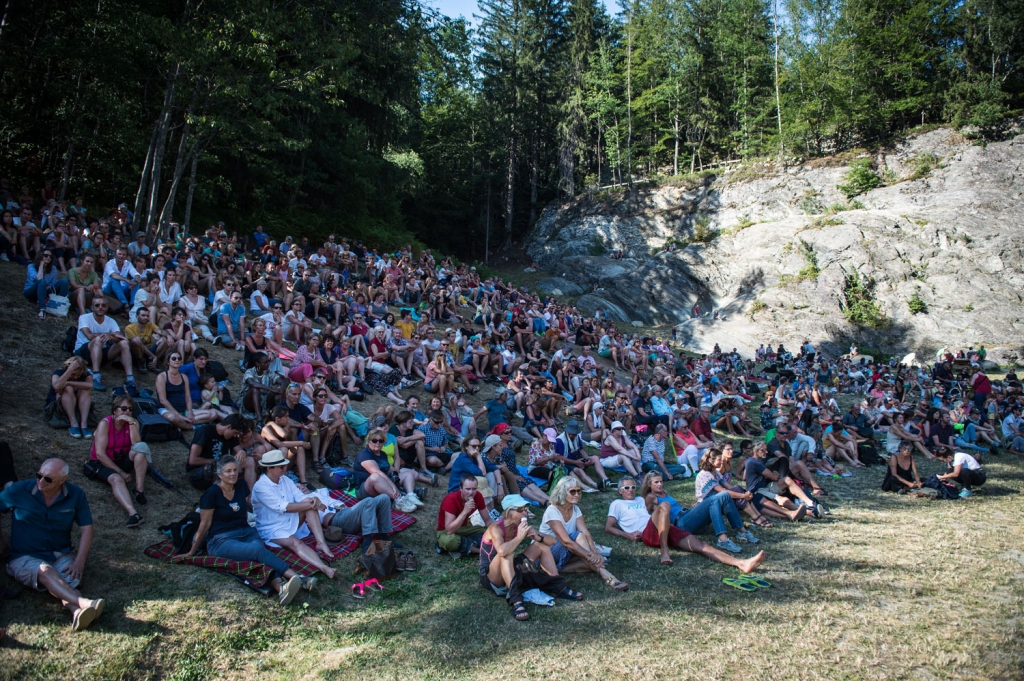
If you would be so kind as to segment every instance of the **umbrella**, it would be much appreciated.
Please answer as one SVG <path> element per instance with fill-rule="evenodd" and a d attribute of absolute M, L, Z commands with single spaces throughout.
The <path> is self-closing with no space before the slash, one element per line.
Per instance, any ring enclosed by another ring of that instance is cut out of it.
<path fill-rule="evenodd" d="M 150 466 L 147 472 L 159 483 L 165 487 L 176 492 L 192 505 L 196 502 L 191 498 L 174 485 L 169 479 L 152 466 Z"/>

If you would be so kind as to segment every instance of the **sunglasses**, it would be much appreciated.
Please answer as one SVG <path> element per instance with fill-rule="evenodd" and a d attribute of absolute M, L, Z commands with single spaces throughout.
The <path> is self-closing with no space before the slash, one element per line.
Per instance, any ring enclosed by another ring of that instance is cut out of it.
<path fill-rule="evenodd" d="M 275 310 L 282 310 L 283 308 L 284 307 L 279 305 L 272 308 Z"/>
<path fill-rule="evenodd" d="M 130 411 L 133 409 L 132 408 L 126 405 L 122 405 L 115 408 L 114 411 Z"/>
<path fill-rule="evenodd" d="M 634 486 L 625 486 L 621 488 L 621 490 L 626 491 L 636 490 L 635 489 L 637 488 Z"/>
<path fill-rule="evenodd" d="M 375 438 L 368 441 L 371 443 L 381 444 L 385 442 L 385 440 L 380 438 Z"/>
<path fill-rule="evenodd" d="M 52 477 L 44 475 L 44 474 L 37 472 L 36 476 L 38 481 L 39 480 L 43 480 L 48 483 L 53 483 L 54 479 Z"/>
<path fill-rule="evenodd" d="M 179 356 L 175 355 L 169 357 L 169 361 L 180 361 L 183 359 Z"/>
<path fill-rule="evenodd" d="M 578 488 L 572 488 L 574 489 L 567 490 L 567 494 L 571 495 L 575 495 L 577 496 L 581 494 L 582 490 Z"/>

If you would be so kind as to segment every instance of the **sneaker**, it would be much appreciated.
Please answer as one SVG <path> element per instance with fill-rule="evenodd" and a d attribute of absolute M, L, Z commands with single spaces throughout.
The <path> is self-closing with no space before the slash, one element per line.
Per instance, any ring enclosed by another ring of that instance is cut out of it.
<path fill-rule="evenodd" d="M 520 411 L 516 411 L 515 414 L 516 417 L 520 419 L 524 419 L 525 418 L 524 414 Z"/>
<path fill-rule="evenodd" d="M 93 374 L 93 389 L 101 392 L 106 391 L 106 386 L 100 374 Z"/>
<path fill-rule="evenodd" d="M 586 443 L 589 446 L 593 448 L 597 448 L 599 449 L 601 445 L 597 442 L 592 440 Z"/>
<path fill-rule="evenodd" d="M 396 570 L 401 571 L 407 571 L 407 558 L 405 552 L 398 552 L 396 559 Z"/>
<path fill-rule="evenodd" d="M 302 587 L 302 579 L 299 575 L 295 575 L 282 585 L 279 595 L 279 601 L 281 605 L 288 605 L 295 599 Z"/>
<path fill-rule="evenodd" d="M 214 336 L 212 342 L 212 344 L 216 346 L 216 345 L 220 344 L 221 340 L 219 336 Z"/>
<path fill-rule="evenodd" d="M 147 499 L 144 492 L 138 491 L 134 491 L 134 498 L 136 503 L 143 506 L 147 505 Z"/>
<path fill-rule="evenodd" d="M 759 539 L 754 536 L 749 530 L 744 530 L 736 533 L 736 537 L 748 543 L 759 543 Z"/>
<path fill-rule="evenodd" d="M 966 488 L 964 488 L 960 491 L 959 496 L 961 498 L 967 498 L 971 496 L 972 496 L 972 491 Z"/>
<path fill-rule="evenodd" d="M 847 471 L 847 472 L 842 473 L 841 476 L 843 478 L 848 478 L 853 477 L 853 474 Z"/>
<path fill-rule="evenodd" d="M 81 428 L 82 433 L 82 437 L 85 439 L 91 439 L 93 436 L 93 432 L 91 429 L 83 427 L 84 428 Z"/>
<path fill-rule="evenodd" d="M 78 439 L 82 438 L 82 432 L 81 428 L 76 426 L 69 427 L 69 435 L 73 438 Z"/>
<path fill-rule="evenodd" d="M 742 550 L 740 546 L 734 542 L 729 539 L 719 540 L 716 545 L 719 549 L 733 553 L 740 553 Z"/>
<path fill-rule="evenodd" d="M 311 592 L 314 588 L 317 582 L 317 578 L 313 576 L 300 576 L 301 584 L 301 589 Z"/>
<path fill-rule="evenodd" d="M 692 473 L 689 466 L 687 465 L 683 466 L 684 470 L 682 476 L 682 477 L 687 478 L 692 477 Z"/>
<path fill-rule="evenodd" d="M 406 496 L 413 505 L 418 508 L 425 505 L 421 498 L 414 492 L 406 495 Z"/>
<path fill-rule="evenodd" d="M 406 564 L 405 571 L 414 571 L 418 568 L 418 564 L 417 560 L 413 551 L 409 551 L 409 552 L 405 554 Z"/>
<path fill-rule="evenodd" d="M 495 509 L 491 509 L 489 512 L 490 517 L 494 522 L 498 522 L 501 518 L 501 514 Z"/>
<path fill-rule="evenodd" d="M 599 491 L 598 489 L 590 487 L 582 487 L 582 491 L 586 494 L 591 493 L 598 493 Z"/>
<path fill-rule="evenodd" d="M 129 517 L 126 523 L 126 527 L 131 528 L 137 527 L 141 525 L 144 521 L 142 517 L 137 513 L 136 513 Z"/>
<path fill-rule="evenodd" d="M 424 502 L 427 497 L 427 489 L 423 487 L 418 487 L 414 489 L 414 494 L 420 502 L 420 503 Z"/>
<path fill-rule="evenodd" d="M 417 510 L 418 506 L 406 495 L 402 495 L 398 500 L 394 502 L 395 509 L 403 513 L 412 513 Z"/>
<path fill-rule="evenodd" d="M 595 544 L 595 548 L 598 553 L 605 558 L 609 558 L 612 552 L 612 548 L 610 547 L 599 544 Z"/>
<path fill-rule="evenodd" d="M 824 515 L 820 504 L 815 503 L 811 508 L 811 513 L 815 519 L 821 519 Z"/>
<path fill-rule="evenodd" d="M 0 253 L 0 261 L 7 262 L 9 262 L 9 256 L 5 253 Z"/>
<path fill-rule="evenodd" d="M 439 483 L 439 477 L 437 473 L 430 472 L 429 477 L 430 475 L 430 480 L 429 484 L 433 487 L 437 487 Z"/>
<path fill-rule="evenodd" d="M 98 617 L 102 609 L 103 599 L 98 599 L 93 601 L 87 606 L 76 611 L 73 617 L 73 631 L 80 631 L 89 627 Z"/>

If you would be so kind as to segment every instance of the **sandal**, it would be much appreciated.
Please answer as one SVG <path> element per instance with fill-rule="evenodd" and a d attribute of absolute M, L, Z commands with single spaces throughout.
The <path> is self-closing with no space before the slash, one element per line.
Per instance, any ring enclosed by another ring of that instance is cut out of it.
<path fill-rule="evenodd" d="M 517 621 L 525 621 L 531 618 L 523 603 L 521 601 L 512 605 L 512 616 Z"/>
<path fill-rule="evenodd" d="M 759 576 L 750 574 L 752 575 L 742 575 L 736 578 L 747 582 L 758 588 L 771 588 L 771 583 Z"/>
<path fill-rule="evenodd" d="M 621 581 L 614 578 L 609 578 L 603 581 L 606 585 L 618 591 L 622 591 L 623 592 L 628 591 L 629 585 L 626 583 Z"/>
<path fill-rule="evenodd" d="M 383 586 L 376 578 L 370 578 L 363 583 L 366 588 L 375 589 L 381 591 L 385 590 Z"/>
<path fill-rule="evenodd" d="M 567 600 L 574 600 L 576 601 L 583 600 L 584 596 L 581 592 L 575 591 L 568 587 L 565 587 L 562 591 L 558 593 L 555 597 Z"/>
<path fill-rule="evenodd" d="M 756 591 L 757 587 L 741 578 L 727 578 L 722 578 L 722 583 L 737 589 L 748 592 Z"/>
<path fill-rule="evenodd" d="M 765 528 L 769 528 L 774 527 L 773 523 L 767 519 L 763 514 L 755 519 L 754 518 L 753 523 L 759 527 Z"/>
<path fill-rule="evenodd" d="M 365 591 L 365 582 L 361 582 L 359 583 L 352 584 L 351 589 L 351 594 L 353 598 L 362 600 L 366 598 Z"/>

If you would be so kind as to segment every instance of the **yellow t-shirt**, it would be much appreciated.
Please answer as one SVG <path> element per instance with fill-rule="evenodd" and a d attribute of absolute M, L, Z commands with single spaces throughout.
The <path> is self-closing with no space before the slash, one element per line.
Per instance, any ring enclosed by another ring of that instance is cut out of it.
<path fill-rule="evenodd" d="M 154 335 L 159 329 L 156 324 L 149 322 L 144 327 L 140 327 L 140 323 L 136 322 L 126 326 L 124 331 L 126 338 L 130 340 L 135 337 L 140 337 L 145 345 L 149 346 L 153 344 Z"/>
<path fill-rule="evenodd" d="M 415 324 L 411 321 L 402 321 L 400 320 L 395 322 L 395 326 L 396 326 L 402 330 L 403 336 L 407 340 L 411 339 L 414 333 L 415 329 Z"/>

